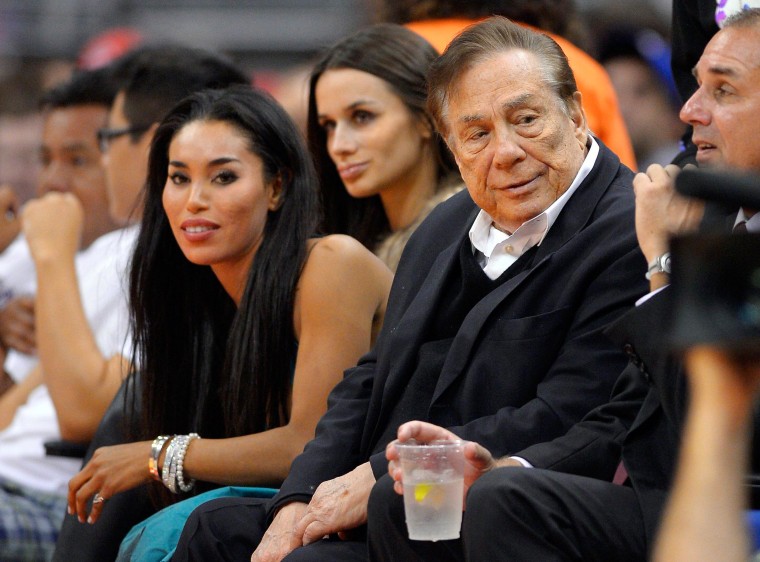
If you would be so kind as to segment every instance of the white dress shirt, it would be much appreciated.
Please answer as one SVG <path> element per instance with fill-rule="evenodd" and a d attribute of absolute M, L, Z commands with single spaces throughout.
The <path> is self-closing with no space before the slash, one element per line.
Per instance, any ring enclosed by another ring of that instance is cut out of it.
<path fill-rule="evenodd" d="M 592 169 L 597 159 L 599 151 L 598 143 L 589 134 L 590 144 L 588 152 L 575 178 L 567 190 L 542 213 L 524 223 L 511 235 L 495 228 L 492 217 L 482 210 L 478 214 L 469 232 L 470 241 L 479 263 L 490 279 L 496 279 L 505 271 L 524 253 L 532 247 L 540 244 L 570 198 Z"/>

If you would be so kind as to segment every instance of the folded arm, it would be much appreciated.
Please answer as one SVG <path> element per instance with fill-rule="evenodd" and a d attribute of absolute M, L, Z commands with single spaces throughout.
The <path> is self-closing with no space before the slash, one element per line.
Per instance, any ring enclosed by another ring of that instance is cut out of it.
<path fill-rule="evenodd" d="M 23 227 L 36 265 L 38 284 L 35 311 L 38 354 L 48 388 L 57 412 L 62 437 L 69 440 L 84 441 L 91 439 L 103 414 L 116 393 L 126 372 L 126 362 L 121 356 L 105 357 L 99 349 L 83 308 L 75 264 L 75 257 L 79 244 L 83 219 L 81 203 L 71 194 L 51 193 L 42 198 L 31 202 L 24 209 L 22 219 Z"/>

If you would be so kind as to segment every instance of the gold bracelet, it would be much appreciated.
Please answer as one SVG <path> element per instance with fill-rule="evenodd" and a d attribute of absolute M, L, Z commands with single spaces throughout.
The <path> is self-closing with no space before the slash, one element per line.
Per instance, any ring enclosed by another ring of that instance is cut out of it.
<path fill-rule="evenodd" d="M 159 458 L 165 444 L 173 436 L 165 435 L 160 435 L 154 439 L 151 445 L 151 453 L 149 457 L 148 468 L 152 478 L 157 481 L 161 481 L 161 477 L 159 473 Z"/>

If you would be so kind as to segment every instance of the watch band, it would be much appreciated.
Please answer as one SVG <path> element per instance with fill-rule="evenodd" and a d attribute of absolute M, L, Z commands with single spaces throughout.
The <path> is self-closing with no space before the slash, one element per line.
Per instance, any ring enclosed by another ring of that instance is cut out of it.
<path fill-rule="evenodd" d="M 649 263 L 647 272 L 645 276 L 647 280 L 651 280 L 652 276 L 659 273 L 671 274 L 671 257 L 670 252 L 665 252 L 665 253 L 657 257 Z"/>

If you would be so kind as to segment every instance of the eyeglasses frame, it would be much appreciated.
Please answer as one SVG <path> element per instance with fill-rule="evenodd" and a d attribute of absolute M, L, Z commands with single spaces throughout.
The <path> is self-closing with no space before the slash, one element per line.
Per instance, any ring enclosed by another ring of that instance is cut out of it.
<path fill-rule="evenodd" d="M 103 153 L 107 153 L 110 143 L 117 138 L 129 134 L 140 134 L 146 132 L 151 126 L 139 125 L 125 127 L 112 129 L 107 127 L 101 128 L 97 131 L 97 140 L 99 149 Z"/>

